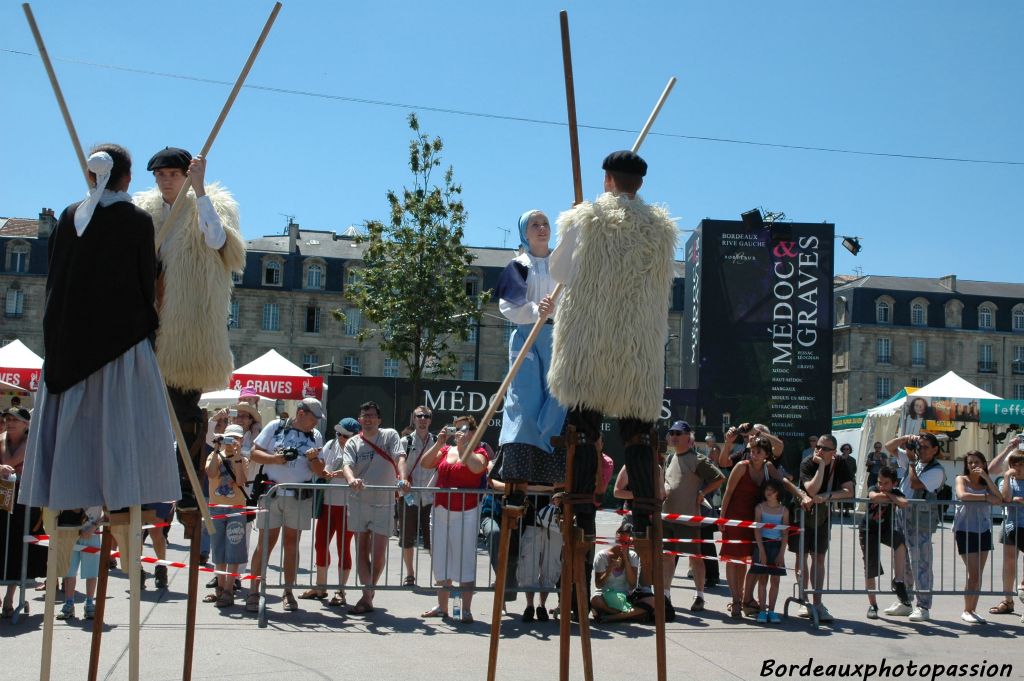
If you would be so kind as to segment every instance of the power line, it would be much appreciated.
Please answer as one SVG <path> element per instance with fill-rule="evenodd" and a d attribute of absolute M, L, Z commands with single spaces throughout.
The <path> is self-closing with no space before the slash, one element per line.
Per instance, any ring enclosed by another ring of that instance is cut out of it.
<path fill-rule="evenodd" d="M 971 158 L 875 151 L 748 140 L 652 131 L 650 135 L 684 140 L 743 145 L 792 150 L 914 160 L 1013 166 L 1024 166 L 1024 161 Z M 539 125 L 566 127 L 567 122 L 510 115 L 454 109 L 332 94 L 270 86 L 247 84 L 243 88 L 274 93 L 370 105 L 507 121 Z M 148 70 L 71 58 L 50 57 L 55 61 L 82 65 L 130 73 L 218 85 L 233 86 L 233 82 L 203 77 Z M 578 124 L 579 128 L 598 131 L 636 134 L 640 130 L 607 126 Z M 22 56 L 37 57 L 35 53 L 4 48 L 0 48 L 0 52 Z"/>

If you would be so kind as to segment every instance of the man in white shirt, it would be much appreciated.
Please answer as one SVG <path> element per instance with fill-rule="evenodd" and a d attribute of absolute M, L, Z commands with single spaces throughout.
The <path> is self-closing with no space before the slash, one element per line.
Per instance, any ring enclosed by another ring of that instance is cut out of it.
<path fill-rule="evenodd" d="M 939 522 L 937 507 L 912 503 L 907 511 L 906 524 L 907 562 L 905 574 L 906 587 L 915 589 L 916 606 L 912 608 L 898 601 L 884 611 L 887 615 L 908 616 L 911 621 L 927 621 L 930 617 L 932 598 L 931 591 L 933 582 L 932 559 L 932 535 Z M 937 492 L 945 481 L 945 471 L 937 460 L 939 449 L 939 439 L 932 433 L 924 432 L 919 435 L 907 435 L 895 438 L 886 443 L 885 448 L 895 460 L 900 471 L 901 481 L 900 489 L 907 499 L 934 499 Z"/>
<path fill-rule="evenodd" d="M 275 421 L 265 427 L 254 443 L 251 455 L 252 464 L 262 466 L 264 473 L 273 484 L 305 483 L 324 475 L 324 463 L 319 457 L 324 440 L 316 426 L 324 416 L 323 406 L 314 398 L 305 398 L 297 407 L 295 417 L 287 422 Z M 259 533 L 251 562 L 251 574 L 262 575 L 265 557 L 263 553 L 264 533 L 268 533 L 267 539 L 268 555 L 273 550 L 283 525 L 284 529 L 284 561 L 283 570 L 286 583 L 295 584 L 298 561 L 298 546 L 302 530 L 309 528 L 312 518 L 312 494 L 307 490 L 284 489 L 276 492 L 266 501 L 266 512 L 257 515 L 256 522 Z M 290 588 L 284 591 L 284 609 L 291 612 L 299 608 Z M 259 594 L 254 588 L 247 598 L 246 609 L 251 612 L 258 612 Z"/>
<path fill-rule="evenodd" d="M 394 429 L 380 428 L 381 412 L 376 402 L 367 402 L 360 406 L 359 419 L 363 431 L 349 440 L 344 449 L 342 472 L 351 489 L 348 506 L 348 530 L 355 532 L 357 540 L 357 574 L 364 588 L 362 597 L 349 612 L 353 614 L 365 614 L 373 612 L 374 586 L 384 571 L 388 539 L 393 534 L 395 487 L 403 495 L 409 488 L 405 453 L 401 447 L 400 436 Z M 365 489 L 370 485 L 377 489 Z"/>
<path fill-rule="evenodd" d="M 400 500 L 399 507 L 400 543 L 405 570 L 405 586 L 415 586 L 414 550 L 417 537 L 422 532 L 424 550 L 430 552 L 430 519 L 434 493 L 421 491 L 413 493 L 414 503 L 410 505 Z M 426 469 L 420 465 L 421 456 L 435 443 L 435 437 L 428 431 L 432 421 L 432 411 L 422 404 L 413 410 L 414 432 L 402 438 L 401 442 L 406 458 L 406 465 L 411 485 L 416 488 L 435 486 L 437 473 L 435 468 Z"/>

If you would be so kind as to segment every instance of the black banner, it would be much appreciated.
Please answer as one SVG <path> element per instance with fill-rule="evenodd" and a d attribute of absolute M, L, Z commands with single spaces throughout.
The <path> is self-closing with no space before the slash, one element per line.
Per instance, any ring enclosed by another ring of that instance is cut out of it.
<path fill-rule="evenodd" d="M 345 375 L 332 375 L 327 378 L 328 390 L 327 412 L 329 428 L 345 417 L 358 417 L 359 406 L 368 401 L 375 401 L 382 408 L 382 427 L 393 427 L 400 432 L 410 426 L 410 416 L 415 406 L 424 405 L 431 409 L 433 416 L 431 431 L 436 432 L 443 425 L 450 423 L 456 415 L 472 414 L 479 422 L 487 408 L 490 400 L 499 387 L 498 382 L 462 381 L 451 379 L 422 381 L 420 394 L 413 400 L 411 380 L 401 378 L 366 377 Z M 665 393 L 659 427 L 661 436 L 673 420 L 683 418 L 687 410 L 692 411 L 696 391 L 679 389 L 667 389 Z M 617 463 L 621 462 L 622 447 L 615 418 L 606 418 L 602 426 L 606 451 Z M 500 408 L 487 425 L 483 439 L 496 450 L 502 424 L 502 412 Z M 326 437 L 332 436 L 329 429 Z"/>
<path fill-rule="evenodd" d="M 691 416 L 701 427 L 720 435 L 726 427 L 744 422 L 762 422 L 785 441 L 788 461 L 805 447 L 805 435 L 827 432 L 831 426 L 832 307 L 834 224 L 785 223 L 752 230 L 740 221 L 704 220 L 686 243 L 686 277 L 687 313 L 684 317 L 683 385 L 697 391 L 696 409 Z"/>

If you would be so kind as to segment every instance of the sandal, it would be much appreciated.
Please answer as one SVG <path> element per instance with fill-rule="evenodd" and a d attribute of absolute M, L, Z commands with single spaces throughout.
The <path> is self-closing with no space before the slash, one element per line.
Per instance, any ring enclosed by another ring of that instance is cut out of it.
<path fill-rule="evenodd" d="M 335 592 L 335 595 L 330 599 L 329 604 L 331 606 L 343 606 L 347 605 L 345 592 L 342 590 Z"/>
<path fill-rule="evenodd" d="M 214 593 L 209 593 L 203 597 L 202 602 L 207 603 L 213 603 L 217 602 L 220 596 L 219 590 Z"/>
<path fill-rule="evenodd" d="M 737 619 L 742 618 L 742 605 L 740 601 L 733 601 L 728 605 L 728 610 L 732 618 L 736 618 Z"/>
<path fill-rule="evenodd" d="M 368 614 L 374 612 L 374 608 L 370 605 L 362 602 L 358 602 L 348 613 L 358 615 L 364 614 Z"/>
<path fill-rule="evenodd" d="M 245 603 L 245 610 L 249 612 L 255 613 L 259 611 L 260 594 L 256 591 L 252 591 L 247 595 Z"/>
<path fill-rule="evenodd" d="M 463 612 L 461 619 L 461 623 L 466 624 L 471 624 L 474 622 L 474 618 L 470 612 Z"/>
<path fill-rule="evenodd" d="M 321 600 L 327 598 L 327 590 L 312 589 L 308 589 L 298 596 L 299 599 L 314 600 L 312 599 Z"/>
<path fill-rule="evenodd" d="M 283 595 L 283 610 L 289 612 L 293 612 L 298 610 L 298 604 L 293 593 L 289 591 L 285 591 Z"/>
<path fill-rule="evenodd" d="M 447 611 L 443 610 L 439 607 L 435 607 L 421 614 L 421 618 L 435 618 L 448 619 L 449 615 Z"/>
<path fill-rule="evenodd" d="M 215 607 L 220 608 L 226 608 L 234 606 L 234 598 L 233 591 L 229 590 L 224 590 L 216 600 Z"/>
<path fill-rule="evenodd" d="M 407 575 L 404 580 L 404 585 L 412 587 L 416 585 L 416 580 L 415 575 Z"/>
<path fill-rule="evenodd" d="M 988 612 L 991 614 L 1012 614 L 1014 611 L 1014 605 L 1012 601 L 1003 600 L 997 605 L 990 608 Z"/>

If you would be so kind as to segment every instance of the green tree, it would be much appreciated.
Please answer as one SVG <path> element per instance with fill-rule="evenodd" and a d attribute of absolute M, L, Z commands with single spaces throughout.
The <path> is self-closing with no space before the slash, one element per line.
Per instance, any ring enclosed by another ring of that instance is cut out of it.
<path fill-rule="evenodd" d="M 467 214 L 461 200 L 462 186 L 455 183 L 451 165 L 444 172 L 440 186 L 435 183 L 434 172 L 440 172 L 443 143 L 440 137 L 431 138 L 420 129 L 416 114 L 409 114 L 408 123 L 415 136 L 410 142 L 408 164 L 412 174 L 412 185 L 399 191 L 389 190 L 386 195 L 390 210 L 388 221 L 371 220 L 365 224 L 367 234 L 357 240 L 366 244 L 360 278 L 348 287 L 346 297 L 370 323 L 358 333 L 360 342 L 376 337 L 383 352 L 403 363 L 413 384 L 413 398 L 419 395 L 420 383 L 425 373 L 452 374 L 458 360 L 451 346 L 456 341 L 466 341 L 473 326 L 479 323 L 480 307 L 489 299 L 489 291 L 469 296 L 466 283 L 474 257 L 462 243 Z M 335 310 L 335 317 L 344 322 L 344 314 Z"/>

